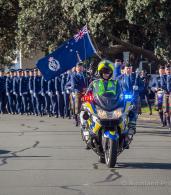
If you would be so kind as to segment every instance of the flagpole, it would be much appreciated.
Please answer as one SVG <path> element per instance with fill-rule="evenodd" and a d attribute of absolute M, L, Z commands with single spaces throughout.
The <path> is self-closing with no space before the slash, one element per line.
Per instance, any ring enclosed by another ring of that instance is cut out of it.
<path fill-rule="evenodd" d="M 99 52 L 101 50 L 99 50 L 96 42 L 93 36 L 92 35 L 92 39 L 95 45 L 95 46 L 97 53 L 96 54 L 99 58 L 100 59 L 102 60 L 102 58 Z M 89 37 L 91 34 L 91 32 L 89 28 L 88 32 L 89 30 L 90 34 Z M 87 26 L 88 26 L 87 22 L 86 25 Z"/>

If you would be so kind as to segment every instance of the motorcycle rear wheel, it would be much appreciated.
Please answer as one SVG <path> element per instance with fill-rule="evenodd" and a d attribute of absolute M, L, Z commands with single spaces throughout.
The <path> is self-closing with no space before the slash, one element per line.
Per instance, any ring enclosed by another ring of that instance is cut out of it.
<path fill-rule="evenodd" d="M 110 168 L 116 167 L 115 166 L 117 159 L 118 143 L 117 139 L 116 141 L 115 141 L 108 138 L 106 138 L 105 145 L 105 149 L 104 151 L 105 155 L 105 159 L 106 165 Z"/>

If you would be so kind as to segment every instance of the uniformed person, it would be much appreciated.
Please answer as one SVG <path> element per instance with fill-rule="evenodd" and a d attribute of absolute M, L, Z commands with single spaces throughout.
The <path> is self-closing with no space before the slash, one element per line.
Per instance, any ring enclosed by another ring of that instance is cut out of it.
<path fill-rule="evenodd" d="M 51 117 L 50 104 L 50 98 L 48 94 L 48 81 L 44 79 L 44 78 L 42 75 L 41 82 L 41 94 L 44 99 L 45 105 L 44 110 L 44 114 L 48 114 L 49 117 Z"/>
<path fill-rule="evenodd" d="M 61 84 L 62 80 L 62 76 L 56 76 L 55 79 L 55 93 L 57 104 L 57 108 L 58 112 L 57 110 L 59 116 L 62 117 L 64 117 L 64 102 L 62 93 Z"/>
<path fill-rule="evenodd" d="M 7 107 L 8 113 L 13 114 L 15 114 L 14 101 L 13 95 L 14 97 L 13 92 L 13 70 L 12 70 L 8 72 L 7 72 L 6 87 L 7 103 Z"/>
<path fill-rule="evenodd" d="M 41 77 L 38 72 L 38 69 L 34 69 L 34 73 L 33 86 L 33 93 L 35 105 L 35 114 L 38 115 L 42 116 L 42 112 L 41 101 L 42 96 L 41 98 Z"/>
<path fill-rule="evenodd" d="M 143 82 L 144 88 L 144 89 L 140 94 L 141 104 L 144 99 L 145 99 L 147 106 L 148 104 L 149 110 L 149 114 L 152 115 L 152 106 L 150 101 L 149 92 L 149 88 L 150 90 L 149 85 L 150 78 L 144 70 L 142 70 L 140 76 Z"/>
<path fill-rule="evenodd" d="M 143 83 L 138 73 L 133 73 L 132 69 L 132 65 L 130 63 L 126 63 L 124 69 L 124 74 L 120 75 L 120 77 L 118 77 L 118 81 L 119 80 L 124 94 L 130 94 L 133 96 L 132 101 L 133 110 L 130 113 L 129 117 L 129 121 L 128 126 L 130 134 L 131 134 L 131 130 L 133 135 L 136 131 L 136 124 L 138 111 L 138 107 L 140 99 L 139 94 L 143 89 Z"/>
<path fill-rule="evenodd" d="M 165 73 L 165 67 L 162 65 L 160 65 L 159 68 L 159 76 L 156 77 L 152 85 L 151 89 L 154 93 L 155 91 L 155 105 L 157 112 L 158 110 L 159 117 L 161 121 L 163 127 L 166 126 L 166 121 L 164 116 L 163 118 L 163 98 L 164 94 L 163 85 L 164 82 L 163 82 L 165 75 L 164 77 Z"/>
<path fill-rule="evenodd" d="M 53 115 L 57 118 L 59 117 L 58 112 L 58 106 L 55 93 L 55 80 L 53 79 L 51 80 L 49 80 L 48 83 L 48 93 L 50 100 L 50 111 L 51 115 Z"/>
<path fill-rule="evenodd" d="M 13 94 L 15 95 L 16 99 L 16 113 L 19 114 L 23 114 L 22 101 L 22 97 L 20 95 L 20 89 L 19 91 L 20 87 L 19 89 L 20 84 L 20 80 L 22 76 L 21 72 L 23 71 L 20 69 L 19 68 L 16 72 L 17 75 L 14 77 L 13 82 Z"/>
<path fill-rule="evenodd" d="M 30 111 L 29 106 L 29 70 L 27 69 L 24 70 L 24 75 L 21 77 L 20 82 L 19 91 L 20 89 L 20 96 L 22 97 L 23 111 L 25 113 L 28 115 Z"/>
<path fill-rule="evenodd" d="M 164 115 L 166 123 L 170 131 L 171 129 L 171 120 L 170 122 L 171 111 L 170 107 L 171 101 L 171 64 L 167 64 L 165 67 L 165 73 L 164 80 L 163 78 L 161 85 L 162 83 L 162 87 L 164 91 L 164 95 L 163 108 Z"/>
<path fill-rule="evenodd" d="M 5 113 L 5 109 L 6 99 L 6 93 L 5 89 L 6 77 L 4 74 L 4 70 L 2 68 L 0 71 L 0 112 L 1 114 Z"/>
<path fill-rule="evenodd" d="M 84 92 L 85 91 L 87 86 L 86 85 L 86 79 L 83 74 L 83 67 L 82 63 L 81 63 L 76 66 L 76 73 L 74 74 L 72 74 L 71 81 L 71 88 L 72 94 L 74 97 L 74 113 L 76 125 L 76 126 L 80 125 L 78 123 L 78 115 L 80 111 L 81 105 L 81 98 Z"/>

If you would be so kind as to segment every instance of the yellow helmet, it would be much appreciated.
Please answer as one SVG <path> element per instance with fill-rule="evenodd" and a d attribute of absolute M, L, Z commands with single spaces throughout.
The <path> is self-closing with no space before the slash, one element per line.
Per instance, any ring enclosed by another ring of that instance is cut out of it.
<path fill-rule="evenodd" d="M 98 65 L 98 72 L 101 77 L 103 76 L 101 75 L 105 72 L 109 72 L 110 73 L 110 77 L 108 78 L 111 78 L 113 74 L 114 70 L 114 66 L 112 62 L 108 60 L 102 60 Z"/>

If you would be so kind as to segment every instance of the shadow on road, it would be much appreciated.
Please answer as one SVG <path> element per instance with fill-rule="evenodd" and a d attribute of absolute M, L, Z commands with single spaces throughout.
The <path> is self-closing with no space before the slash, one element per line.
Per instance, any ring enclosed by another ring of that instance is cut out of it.
<path fill-rule="evenodd" d="M 7 154 L 11 152 L 12 151 L 4 150 L 0 150 L 0 155 Z"/>
<path fill-rule="evenodd" d="M 139 163 L 141 162 L 134 163 L 130 162 L 132 163 L 128 162 L 130 163 L 123 163 L 120 162 L 117 164 L 117 168 L 122 168 L 137 169 L 155 169 L 170 170 L 171 168 L 171 163 L 147 163 L 149 162 Z"/>

